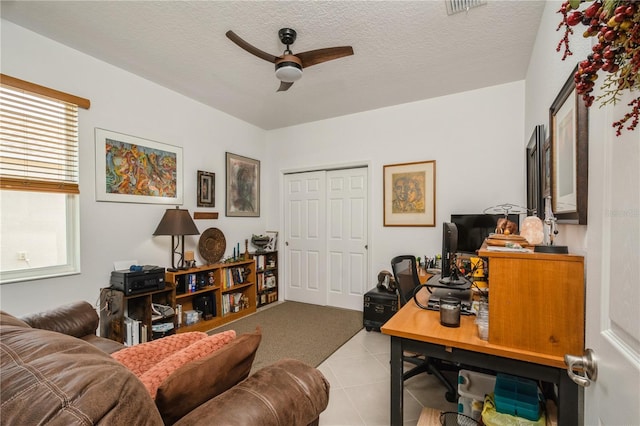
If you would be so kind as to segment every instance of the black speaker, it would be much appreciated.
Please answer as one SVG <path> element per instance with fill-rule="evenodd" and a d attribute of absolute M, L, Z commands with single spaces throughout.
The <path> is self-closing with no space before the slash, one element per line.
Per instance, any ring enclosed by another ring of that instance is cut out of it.
<path fill-rule="evenodd" d="M 202 295 L 194 297 L 193 302 L 193 306 L 195 310 L 202 312 L 203 319 L 208 320 L 216 316 L 216 307 L 212 295 Z"/>

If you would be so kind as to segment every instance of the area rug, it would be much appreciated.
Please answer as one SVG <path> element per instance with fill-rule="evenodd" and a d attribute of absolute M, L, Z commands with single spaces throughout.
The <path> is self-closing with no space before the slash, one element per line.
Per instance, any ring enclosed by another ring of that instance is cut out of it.
<path fill-rule="evenodd" d="M 272 306 L 268 306 L 251 315 L 212 330 L 208 334 L 234 329 L 238 335 L 247 332 L 253 332 L 259 325 L 262 329 L 262 339 L 253 365 L 252 372 L 283 358 L 294 358 L 316 367 L 320 364 L 341 346 L 363 328 L 363 313 L 359 311 L 301 303 L 297 302 L 285 301 Z"/>

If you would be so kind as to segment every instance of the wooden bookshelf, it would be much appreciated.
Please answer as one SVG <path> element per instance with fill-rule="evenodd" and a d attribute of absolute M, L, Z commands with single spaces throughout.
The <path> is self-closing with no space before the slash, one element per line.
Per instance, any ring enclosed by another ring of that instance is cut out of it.
<path fill-rule="evenodd" d="M 256 269 L 254 259 L 225 263 L 221 263 L 203 266 L 175 272 L 167 272 L 165 280 L 175 288 L 175 301 L 177 310 L 182 313 L 178 321 L 177 333 L 192 331 L 207 331 L 256 311 L 257 303 L 256 294 Z M 201 317 L 195 317 L 192 312 L 202 309 L 203 303 L 207 298 L 211 309 L 211 318 L 205 318 L 203 310 Z M 192 323 L 187 323 L 187 319 L 198 319 Z"/>
<path fill-rule="evenodd" d="M 278 301 L 278 251 L 268 251 L 263 253 L 254 253 L 250 255 L 256 262 L 256 278 L 257 300 L 258 307 Z"/>

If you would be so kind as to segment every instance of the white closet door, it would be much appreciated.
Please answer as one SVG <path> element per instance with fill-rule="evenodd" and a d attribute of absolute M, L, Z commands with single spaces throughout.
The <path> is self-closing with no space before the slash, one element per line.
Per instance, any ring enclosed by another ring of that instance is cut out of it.
<path fill-rule="evenodd" d="M 326 191 L 325 187 L 326 175 L 325 171 L 303 173 L 286 175 L 284 180 L 285 192 L 285 299 L 289 300 L 315 304 L 323 306 L 327 304 L 326 269 Z"/>
<path fill-rule="evenodd" d="M 362 309 L 363 303 L 363 296 L 369 286 L 367 274 L 368 267 L 367 244 L 367 168 L 336 170 L 327 172 L 327 229 L 328 305 L 338 307 L 350 309 Z"/>
<path fill-rule="evenodd" d="M 285 255 L 284 275 L 285 299 L 294 301 L 361 310 L 363 305 L 363 297 L 368 287 L 368 256 L 367 252 L 368 236 L 368 203 L 367 190 L 368 168 L 360 168 L 309 172 L 285 175 L 284 181 L 285 189 L 284 247 Z"/>

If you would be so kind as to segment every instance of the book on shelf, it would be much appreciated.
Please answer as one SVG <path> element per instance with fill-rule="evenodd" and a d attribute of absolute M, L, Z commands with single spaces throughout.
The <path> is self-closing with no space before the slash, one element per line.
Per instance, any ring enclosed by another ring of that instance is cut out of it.
<path fill-rule="evenodd" d="M 265 276 L 265 280 L 264 287 L 268 289 L 276 287 L 276 277 L 272 274 Z"/>
<path fill-rule="evenodd" d="M 257 277 L 257 290 L 258 292 L 262 292 L 264 289 L 264 274 L 258 274 Z"/>
<path fill-rule="evenodd" d="M 256 268 L 259 272 L 260 271 L 264 270 L 265 266 L 266 256 L 264 255 L 257 255 L 255 256 L 256 264 Z"/>
<path fill-rule="evenodd" d="M 125 346 L 132 346 L 141 343 L 141 332 L 140 330 L 142 325 L 141 321 L 132 318 L 128 317 L 124 317 L 125 329 L 124 342 Z"/>
<path fill-rule="evenodd" d="M 243 292 L 238 292 L 236 293 L 227 293 L 222 295 L 222 311 L 223 315 L 233 312 L 237 312 L 242 309 L 243 299 Z"/>

